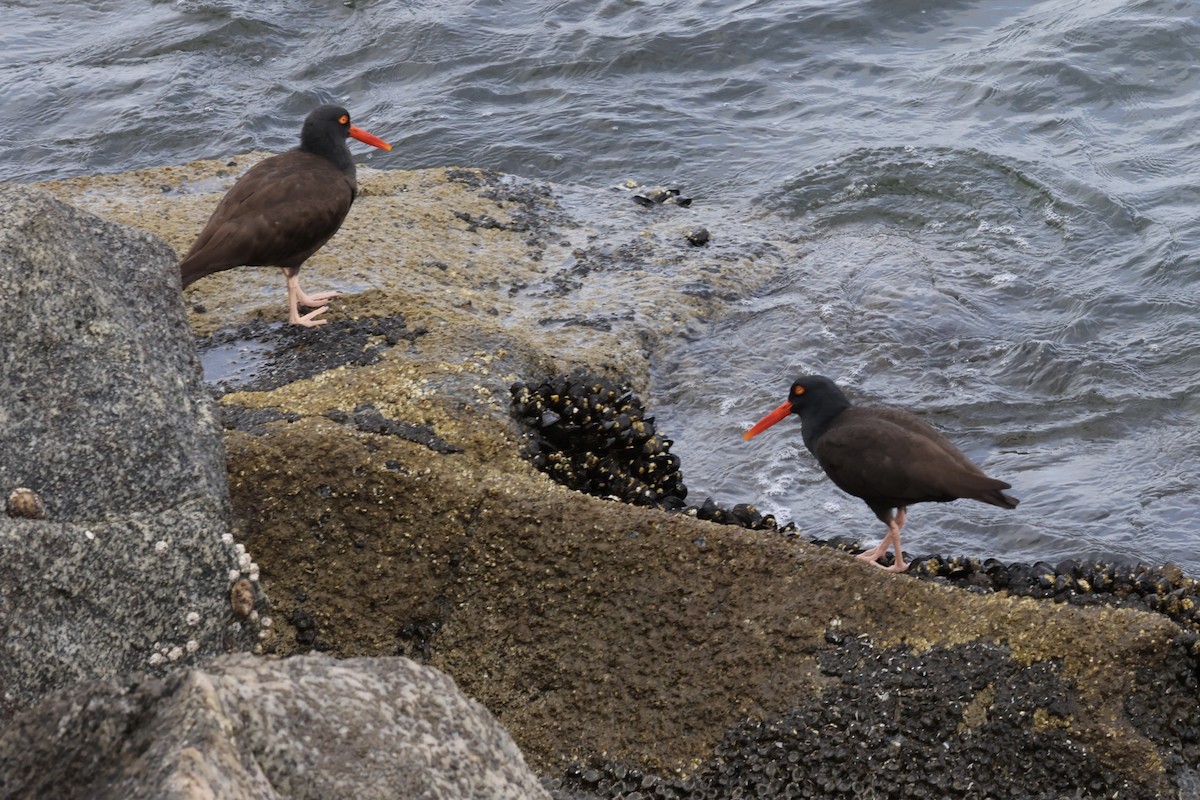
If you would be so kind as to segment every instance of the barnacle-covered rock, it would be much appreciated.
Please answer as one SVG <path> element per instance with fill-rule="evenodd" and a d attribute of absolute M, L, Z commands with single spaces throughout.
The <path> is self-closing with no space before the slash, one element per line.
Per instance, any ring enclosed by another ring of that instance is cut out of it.
<path fill-rule="evenodd" d="M 1026 665 L 1003 644 L 985 641 L 915 650 L 905 644 L 878 649 L 867 637 L 847 635 L 836 618 L 827 625 L 824 640 L 831 647 L 818 657 L 827 684 L 823 692 L 785 713 L 764 719 L 750 719 L 728 730 L 711 755 L 684 780 L 671 775 L 637 771 L 611 759 L 570 767 L 551 795 L 556 798 L 672 798 L 678 800 L 745 797 L 796 798 L 923 797 L 1155 797 L 1152 787 L 1132 785 L 1120 769 L 1063 735 L 1059 725 L 1086 711 L 1068 698 L 1070 682 L 1054 659 Z M 1195 742 L 1200 731 L 1194 714 L 1182 713 L 1189 700 L 1159 690 L 1152 680 L 1133 688 L 1130 719 L 1143 735 L 1160 742 Z M 1195 666 L 1179 648 L 1173 686 L 1195 688 Z M 1165 729 L 1156 721 L 1171 718 Z"/>
<path fill-rule="evenodd" d="M 913 556 L 908 574 L 921 579 L 937 580 L 974 591 L 1003 591 L 1009 594 L 1046 599 L 1078 605 L 1104 604 L 1145 610 L 1163 614 L 1188 629 L 1200 632 L 1200 622 L 1197 618 L 1197 581 L 1185 575 L 1178 566 L 1170 563 L 1159 566 L 1113 562 L 1100 562 L 1070 559 L 1054 565 L 1041 561 L 1031 564 L 1002 562 L 992 557 L 982 561 L 974 557 Z M 812 540 L 816 544 L 830 544 L 820 540 Z M 862 550 L 857 545 L 852 550 L 856 552 Z"/>

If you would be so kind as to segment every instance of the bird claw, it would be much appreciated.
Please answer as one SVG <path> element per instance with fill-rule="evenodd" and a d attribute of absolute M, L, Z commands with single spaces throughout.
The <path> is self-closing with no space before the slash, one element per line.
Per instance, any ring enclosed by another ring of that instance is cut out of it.
<path fill-rule="evenodd" d="M 887 554 L 888 550 L 888 541 L 886 540 L 873 548 L 855 556 L 856 559 L 865 561 L 872 564 L 877 567 L 884 570 L 897 573 L 906 571 L 909 567 L 909 563 L 904 561 L 898 551 L 891 566 L 886 566 L 880 563 L 880 559 L 884 558 Z"/>
<path fill-rule="evenodd" d="M 904 572 L 909 568 L 909 563 L 897 558 L 892 565 L 886 566 L 878 561 L 882 558 L 882 554 L 871 558 L 863 558 L 868 554 L 864 553 L 856 556 L 857 559 L 866 561 L 876 567 L 889 572 L 898 573 Z"/>
<path fill-rule="evenodd" d="M 303 315 L 295 314 L 289 320 L 290 324 L 308 327 L 317 327 L 326 324 L 329 320 L 321 319 L 316 319 L 317 316 L 324 313 L 330 308 L 327 304 Z"/>
<path fill-rule="evenodd" d="M 874 563 L 884 556 L 887 553 L 882 544 L 858 554 L 854 557 L 858 559 Z"/>
<path fill-rule="evenodd" d="M 297 296 L 297 301 L 300 306 L 311 308 L 327 307 L 330 299 L 340 296 L 340 292 L 334 291 L 325 291 L 308 295 L 301 292 Z"/>

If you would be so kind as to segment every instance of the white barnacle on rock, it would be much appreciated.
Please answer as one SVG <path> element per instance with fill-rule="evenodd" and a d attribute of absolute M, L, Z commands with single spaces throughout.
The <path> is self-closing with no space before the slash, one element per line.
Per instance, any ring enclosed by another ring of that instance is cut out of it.
<path fill-rule="evenodd" d="M 155 551 L 158 555 L 162 555 L 166 553 L 169 549 L 169 545 L 167 541 L 163 540 L 158 540 L 160 541 L 156 542 L 154 547 Z"/>
<path fill-rule="evenodd" d="M 188 654 L 195 654 L 199 649 L 199 644 L 197 640 L 192 639 L 186 643 L 185 648 Z"/>
<path fill-rule="evenodd" d="M 89 529 L 84 531 L 84 536 L 89 540 L 94 540 L 95 536 L 94 532 Z"/>
<path fill-rule="evenodd" d="M 193 626 L 197 625 L 200 620 L 200 614 L 195 611 L 190 611 L 186 616 L 185 620 L 188 626 Z"/>
<path fill-rule="evenodd" d="M 245 545 L 241 543 L 237 543 L 235 546 L 235 550 L 238 554 L 240 558 L 240 556 L 246 553 Z"/>
<path fill-rule="evenodd" d="M 253 563 L 252 557 L 244 551 L 240 553 L 238 560 L 238 565 L 241 571 L 248 571 Z"/>
<path fill-rule="evenodd" d="M 155 652 L 150 655 L 149 659 L 149 663 L 152 667 L 161 665 L 165 660 L 164 656 L 160 652 Z"/>
<path fill-rule="evenodd" d="M 183 648 L 176 646 L 169 651 L 167 655 L 168 659 L 173 662 L 178 661 L 183 655 Z"/>
<path fill-rule="evenodd" d="M 238 581 L 241 577 L 241 572 L 237 569 L 230 569 L 228 573 L 228 578 L 231 583 Z"/>
<path fill-rule="evenodd" d="M 221 538 L 223 544 L 227 546 L 231 546 L 234 542 L 233 535 L 230 533 L 224 533 Z"/>
<path fill-rule="evenodd" d="M 272 623 L 272 619 L 268 616 L 263 616 L 260 623 L 263 628 L 267 628 L 271 627 Z"/>

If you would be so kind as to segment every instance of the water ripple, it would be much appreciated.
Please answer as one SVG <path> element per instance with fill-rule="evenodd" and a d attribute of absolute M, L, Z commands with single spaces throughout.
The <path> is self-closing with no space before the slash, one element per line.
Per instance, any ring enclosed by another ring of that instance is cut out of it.
<path fill-rule="evenodd" d="M 807 526 L 874 529 L 870 516 L 823 481 L 791 430 L 746 446 L 739 432 L 775 403 L 795 372 L 820 371 L 844 381 L 859 398 L 921 408 L 976 457 L 1017 485 L 1025 502 L 1011 515 L 961 504 L 920 510 L 913 545 L 1028 558 L 1099 553 L 1183 559 L 1200 572 L 1200 559 L 1183 551 L 1197 520 L 1200 350 L 1195 311 L 1200 304 L 1200 149 L 1194 138 L 1200 106 L 1199 24 L 1191 4 L 1170 0 L 980 3 L 973 0 L 710 0 L 525 2 L 521 0 L 356 0 L 316 5 L 295 0 L 182 0 L 149 3 L 90 0 L 71 4 L 8 2 L 0 42 L 0 180 L 30 180 L 144 167 L 293 145 L 299 120 L 317 102 L 342 101 L 362 126 L 394 142 L 394 151 L 355 153 L 361 161 L 384 168 L 467 164 L 594 188 L 632 179 L 684 185 L 714 219 L 749 220 L 805 244 L 805 254 L 773 285 L 746 297 L 702 336 L 690 336 L 657 367 L 654 399 L 661 425 L 676 438 L 693 489 L 736 502 L 760 497 Z"/>

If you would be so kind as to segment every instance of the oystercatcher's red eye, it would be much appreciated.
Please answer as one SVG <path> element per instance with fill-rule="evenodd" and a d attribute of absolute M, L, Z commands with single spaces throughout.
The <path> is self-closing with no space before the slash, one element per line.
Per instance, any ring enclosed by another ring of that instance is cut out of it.
<path fill-rule="evenodd" d="M 344 125 L 349 123 L 349 115 L 343 115 L 338 120 L 339 124 Z"/>

